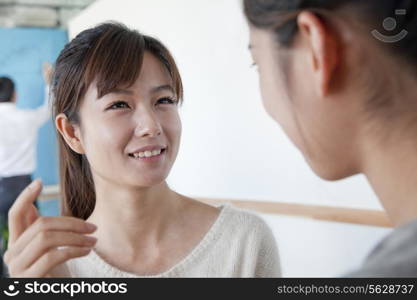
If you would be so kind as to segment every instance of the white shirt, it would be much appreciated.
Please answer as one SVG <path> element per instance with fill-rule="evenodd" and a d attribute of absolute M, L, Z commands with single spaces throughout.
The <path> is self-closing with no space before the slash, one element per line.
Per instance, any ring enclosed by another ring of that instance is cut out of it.
<path fill-rule="evenodd" d="M 0 177 L 7 177 L 32 174 L 36 167 L 36 157 L 37 135 L 39 128 L 50 118 L 50 107 L 48 97 L 50 88 L 46 87 L 44 104 L 36 109 L 23 109 L 17 108 L 15 103 L 5 102 L 7 103 L 0 103 Z"/>
<path fill-rule="evenodd" d="M 281 270 L 276 241 L 271 230 L 262 218 L 246 210 L 234 208 L 228 204 L 221 206 L 221 212 L 207 233 L 195 248 L 179 262 L 167 270 L 159 274 L 134 274 L 121 270 L 107 262 L 93 250 L 86 256 L 79 258 L 72 259 L 57 267 L 50 273 L 52 277 L 130 277 L 163 277 L 167 278 L 178 277 L 245 277 L 249 278 L 258 277 L 281 277 Z"/>

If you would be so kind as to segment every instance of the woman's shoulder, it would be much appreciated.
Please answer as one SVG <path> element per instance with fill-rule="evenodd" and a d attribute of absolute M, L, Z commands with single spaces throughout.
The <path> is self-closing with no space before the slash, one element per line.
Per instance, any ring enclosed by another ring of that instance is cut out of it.
<path fill-rule="evenodd" d="M 209 202 L 187 198 L 191 207 L 194 212 L 188 214 L 193 220 L 188 223 L 192 225 L 193 230 L 198 230 L 202 226 L 203 230 L 206 234 L 204 241 L 227 241 L 228 244 L 234 243 L 241 244 L 242 242 L 263 247 L 272 247 L 275 243 L 275 238 L 271 229 L 261 215 L 253 211 L 238 207 L 232 203 L 228 202 L 224 203 L 215 203 Z"/>
<path fill-rule="evenodd" d="M 270 232 L 270 228 L 262 217 L 258 213 L 246 209 L 240 208 L 229 202 L 213 204 L 190 198 L 187 197 L 188 200 L 193 202 L 195 211 L 199 207 L 200 212 L 199 217 L 204 219 L 206 215 L 210 220 L 215 220 L 213 225 L 217 225 L 223 227 L 227 227 L 234 231 L 250 231 L 255 233 Z"/>
<path fill-rule="evenodd" d="M 271 229 L 265 220 L 256 212 L 241 208 L 237 207 L 230 203 L 220 204 L 219 206 L 224 212 L 227 216 L 227 225 L 235 230 L 240 231 L 245 231 L 254 235 L 258 237 L 263 237 L 263 236 L 272 234 Z"/>
<path fill-rule="evenodd" d="M 218 228 L 224 237 L 231 240 L 242 240 L 242 239 L 256 243 L 264 243 L 270 241 L 274 241 L 274 236 L 272 230 L 263 218 L 258 213 L 242 208 L 236 206 L 230 203 L 223 203 L 215 205 L 220 211 L 217 222 Z"/>

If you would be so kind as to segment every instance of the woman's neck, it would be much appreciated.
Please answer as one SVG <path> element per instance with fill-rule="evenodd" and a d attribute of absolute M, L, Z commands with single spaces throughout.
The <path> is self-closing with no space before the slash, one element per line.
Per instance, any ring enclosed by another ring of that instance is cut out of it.
<path fill-rule="evenodd" d="M 98 239 L 97 248 L 115 251 L 122 250 L 126 255 L 138 253 L 138 247 L 145 245 L 148 247 L 155 247 L 167 232 L 169 227 L 169 221 L 180 211 L 181 201 L 177 194 L 171 190 L 165 182 L 155 186 L 147 188 L 128 188 L 110 184 L 101 180 L 95 180 L 96 188 L 96 205 L 92 214 L 87 221 L 96 224 L 98 229 L 95 235 Z"/>

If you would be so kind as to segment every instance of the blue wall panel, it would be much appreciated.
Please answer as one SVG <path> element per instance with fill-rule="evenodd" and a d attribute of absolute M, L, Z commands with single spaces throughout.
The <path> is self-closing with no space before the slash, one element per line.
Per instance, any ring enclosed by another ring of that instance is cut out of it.
<path fill-rule="evenodd" d="M 44 97 L 44 84 L 42 74 L 42 63 L 46 61 L 53 63 L 61 50 L 67 41 L 67 35 L 66 31 L 58 29 L 18 28 L 11 29 L 0 29 L 0 39 L 1 43 L 0 52 L 0 76 L 9 76 L 15 80 L 18 97 L 18 106 L 24 108 L 34 108 L 42 104 Z M 52 122 L 48 121 L 40 130 L 37 150 L 37 167 L 34 176 L 42 178 L 44 183 L 48 185 L 58 183 L 58 177 L 57 149 L 55 140 L 55 134 Z"/>
<path fill-rule="evenodd" d="M 15 82 L 18 95 L 18 106 L 24 108 L 34 108 L 42 104 L 44 97 L 44 83 L 42 75 L 42 64 L 46 61 L 53 63 L 61 50 L 67 41 L 67 32 L 59 29 L 21 28 L 4 29 L 0 27 L 0 39 L 1 43 L 0 52 L 0 76 L 10 76 Z M 57 150 L 55 132 L 51 119 L 40 129 L 37 148 L 37 168 L 33 176 L 42 178 L 45 185 L 58 184 L 58 167 Z"/>

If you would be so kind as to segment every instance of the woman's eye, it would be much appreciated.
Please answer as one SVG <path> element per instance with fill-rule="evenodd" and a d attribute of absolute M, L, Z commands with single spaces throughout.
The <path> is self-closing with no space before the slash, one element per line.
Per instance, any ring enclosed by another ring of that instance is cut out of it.
<path fill-rule="evenodd" d="M 165 98 L 158 99 L 157 104 L 177 104 L 177 101 L 173 99 L 167 97 Z"/>
<path fill-rule="evenodd" d="M 118 109 L 129 108 L 129 106 L 126 102 L 122 101 L 118 101 L 114 103 L 107 108 L 110 109 Z"/>

